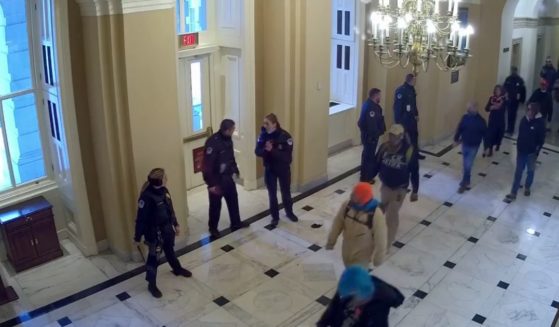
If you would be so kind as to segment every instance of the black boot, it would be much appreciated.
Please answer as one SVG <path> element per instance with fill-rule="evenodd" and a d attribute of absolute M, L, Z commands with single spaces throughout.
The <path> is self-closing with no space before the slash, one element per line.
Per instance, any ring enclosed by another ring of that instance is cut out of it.
<path fill-rule="evenodd" d="M 241 221 L 238 225 L 234 225 L 230 226 L 231 231 L 234 231 L 245 228 L 247 228 L 251 225 L 247 222 Z"/>
<path fill-rule="evenodd" d="M 174 271 L 173 270 L 173 274 L 177 276 L 181 276 L 186 277 L 188 278 L 192 276 L 192 274 L 189 270 L 182 268 L 178 269 L 180 270 Z"/>
<path fill-rule="evenodd" d="M 297 216 L 293 213 L 288 213 L 287 216 L 287 218 L 293 222 L 298 222 L 299 220 Z"/>
<path fill-rule="evenodd" d="M 208 232 L 210 233 L 210 237 L 213 239 L 217 239 L 221 237 L 221 236 L 220 232 L 216 229 L 212 229 Z"/>
<path fill-rule="evenodd" d="M 151 293 L 153 297 L 157 298 L 161 298 L 162 297 L 162 293 L 157 287 L 155 283 L 155 282 L 153 283 L 149 283 L 148 285 L 148 289 L 150 293 Z"/>

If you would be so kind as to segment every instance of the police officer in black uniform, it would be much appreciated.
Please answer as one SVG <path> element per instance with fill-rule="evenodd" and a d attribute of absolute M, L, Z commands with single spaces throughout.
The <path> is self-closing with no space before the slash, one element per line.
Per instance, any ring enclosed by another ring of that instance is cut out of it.
<path fill-rule="evenodd" d="M 282 129 L 275 114 L 272 113 L 266 116 L 263 123 L 262 131 L 259 137 L 256 145 L 255 154 L 259 157 L 263 158 L 265 169 L 265 181 L 268 191 L 272 220 L 271 225 L 275 227 L 279 221 L 279 208 L 277 196 L 277 185 L 279 181 L 282 198 L 287 217 L 293 222 L 297 222 L 298 218 L 293 211 L 293 203 L 290 190 L 291 184 L 291 172 L 290 167 L 292 160 L 293 144 L 293 140 L 290 134 L 286 131 Z"/>
<path fill-rule="evenodd" d="M 412 146 L 418 151 L 417 158 L 422 160 L 426 158 L 419 153 L 418 138 L 418 119 L 419 119 L 416 101 L 416 92 L 415 88 L 416 78 L 414 74 L 406 75 L 405 83 L 396 89 L 395 93 L 394 110 L 395 124 L 399 124 L 403 126 L 407 135 L 409 138 Z"/>
<path fill-rule="evenodd" d="M 229 213 L 232 232 L 241 228 L 249 227 L 247 223 L 241 222 L 236 184 L 233 175 L 239 176 L 239 170 L 235 158 L 232 137 L 235 130 L 235 121 L 228 119 L 224 119 L 221 123 L 219 131 L 211 136 L 206 142 L 205 147 L 205 152 L 203 164 L 203 177 L 208 187 L 209 199 L 210 204 L 209 211 L 209 231 L 212 238 L 218 238 L 221 236 L 218 230 L 218 225 L 220 217 L 222 198 L 225 198 Z"/>
<path fill-rule="evenodd" d="M 361 162 L 361 170 L 360 181 L 367 182 L 372 184 L 374 180 L 373 178 L 375 159 L 375 155 L 379 139 L 386 132 L 386 127 L 382 109 L 380 105 L 381 91 L 377 88 L 372 88 L 369 92 L 367 100 L 363 103 L 361 113 L 358 122 L 358 126 L 361 132 L 361 139 L 363 147 Z"/>
<path fill-rule="evenodd" d="M 170 194 L 166 186 L 167 178 L 163 168 L 156 168 L 151 171 L 148 176 L 148 180 L 142 188 L 141 194 L 139 198 L 134 240 L 138 246 L 143 235 L 145 244 L 149 247 L 149 254 L 146 263 L 146 279 L 148 282 L 148 289 L 155 298 L 159 298 L 163 295 L 156 285 L 156 281 L 159 253 L 163 251 L 168 262 L 171 267 L 174 274 L 178 276 L 191 277 L 191 272 L 183 268 L 177 258 L 174 251 L 174 246 L 175 236 L 180 234 L 180 228 L 176 218 L 172 203 Z"/>
<path fill-rule="evenodd" d="M 525 103 L 526 97 L 526 89 L 523 78 L 518 75 L 518 71 L 517 67 L 512 66 L 511 69 L 511 75 L 507 77 L 505 81 L 504 86 L 507 95 L 507 129 L 506 133 L 511 135 L 514 134 L 518 108 L 520 103 Z"/>

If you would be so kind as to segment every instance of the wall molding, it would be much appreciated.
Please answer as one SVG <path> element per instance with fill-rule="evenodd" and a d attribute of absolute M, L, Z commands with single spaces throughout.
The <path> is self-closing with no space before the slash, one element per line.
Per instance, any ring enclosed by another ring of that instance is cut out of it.
<path fill-rule="evenodd" d="M 559 18 L 549 17 L 534 18 L 524 17 L 518 17 L 514 19 L 513 28 L 536 28 L 546 26 L 555 26 L 559 25 Z"/>
<path fill-rule="evenodd" d="M 176 2 L 172 0 L 77 0 L 78 4 L 80 5 L 82 16 L 98 16 L 111 15 L 126 14 L 174 8 Z"/>

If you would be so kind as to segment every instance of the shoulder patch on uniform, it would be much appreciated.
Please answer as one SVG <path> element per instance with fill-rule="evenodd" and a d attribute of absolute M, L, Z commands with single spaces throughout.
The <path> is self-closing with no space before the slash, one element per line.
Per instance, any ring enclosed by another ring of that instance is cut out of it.
<path fill-rule="evenodd" d="M 402 97 L 403 97 L 401 93 L 398 93 L 397 96 L 398 99 L 402 99 Z"/>
<path fill-rule="evenodd" d="M 374 118 L 375 116 L 375 112 L 373 111 L 372 110 L 369 114 L 371 118 Z"/>
<path fill-rule="evenodd" d="M 145 202 L 142 200 L 141 199 L 138 203 L 138 207 L 141 209 L 145 206 Z"/>
<path fill-rule="evenodd" d="M 290 138 L 287 140 L 287 144 L 291 146 L 293 145 L 293 140 L 294 139 Z"/>
<path fill-rule="evenodd" d="M 210 155 L 211 153 L 212 155 L 213 149 L 212 147 L 211 147 L 207 147 L 206 152 L 206 154 Z"/>

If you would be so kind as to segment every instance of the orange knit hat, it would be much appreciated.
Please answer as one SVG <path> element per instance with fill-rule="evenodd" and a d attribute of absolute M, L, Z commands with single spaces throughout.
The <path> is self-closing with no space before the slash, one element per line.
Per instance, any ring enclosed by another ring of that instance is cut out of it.
<path fill-rule="evenodd" d="M 362 182 L 358 182 L 360 183 L 356 184 L 353 190 L 353 194 L 354 200 L 358 202 L 359 205 L 363 205 L 367 203 L 371 200 L 373 199 L 373 190 L 370 184 L 368 183 Z"/>

